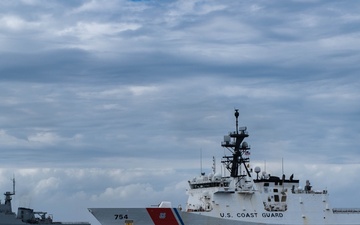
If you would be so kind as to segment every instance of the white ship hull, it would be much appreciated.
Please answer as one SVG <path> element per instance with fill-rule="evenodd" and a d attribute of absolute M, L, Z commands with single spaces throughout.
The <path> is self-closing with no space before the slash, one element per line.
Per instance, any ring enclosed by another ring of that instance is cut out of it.
<path fill-rule="evenodd" d="M 287 225 L 291 224 L 296 225 L 304 224 L 309 225 L 318 225 L 322 224 L 327 225 L 351 225 L 360 224 L 360 212 L 349 209 L 348 212 L 339 213 L 335 213 L 331 210 L 324 211 L 321 215 L 308 212 L 308 216 L 301 215 L 299 219 L 298 213 L 291 215 L 287 213 L 273 212 L 266 212 L 250 213 L 240 211 L 234 214 L 221 214 L 215 215 L 215 213 L 209 212 L 185 212 L 175 208 L 90 208 L 89 210 L 102 225 L 185 225 L 249 225 L 266 224 Z"/>

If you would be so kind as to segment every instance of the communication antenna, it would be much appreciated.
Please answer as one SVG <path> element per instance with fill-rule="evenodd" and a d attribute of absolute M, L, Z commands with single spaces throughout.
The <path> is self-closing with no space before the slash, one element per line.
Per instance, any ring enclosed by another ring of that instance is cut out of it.
<path fill-rule="evenodd" d="M 201 172 L 200 170 L 201 174 L 201 175 L 205 175 L 204 174 L 202 170 L 202 149 L 200 149 L 200 168 Z"/>
<path fill-rule="evenodd" d="M 264 160 L 264 170 L 266 173 L 266 160 Z"/>
<path fill-rule="evenodd" d="M 215 158 L 213 155 L 213 167 L 212 165 L 213 174 L 217 173 L 216 172 L 216 165 Z"/>
<path fill-rule="evenodd" d="M 285 187 L 284 186 L 285 178 L 284 169 L 283 156 L 282 159 L 282 188 L 284 192 Z"/>
<path fill-rule="evenodd" d="M 236 134 L 238 134 L 238 121 L 239 113 L 239 109 L 235 109 L 235 113 L 234 114 L 236 118 Z"/>
<path fill-rule="evenodd" d="M 13 180 L 12 178 L 13 184 L 13 191 L 12 195 L 15 195 L 15 175 L 13 175 Z"/>

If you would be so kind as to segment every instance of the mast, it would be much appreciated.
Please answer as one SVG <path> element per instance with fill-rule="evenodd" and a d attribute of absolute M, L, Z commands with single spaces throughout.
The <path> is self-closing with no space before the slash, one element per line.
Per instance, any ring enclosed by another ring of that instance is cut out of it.
<path fill-rule="evenodd" d="M 224 156 L 222 161 L 226 166 L 230 173 L 230 177 L 241 177 L 245 176 L 240 173 L 242 165 L 246 172 L 249 177 L 251 177 L 250 171 L 249 171 L 245 163 L 249 162 L 249 157 L 247 157 L 250 149 L 249 145 L 243 140 L 249 136 L 247 132 L 247 127 L 238 127 L 239 110 L 235 109 L 234 115 L 236 119 L 236 129 L 234 132 L 230 132 L 228 135 L 224 136 L 224 142 L 221 143 L 221 146 L 226 148 L 233 154 L 230 156 Z"/>
<path fill-rule="evenodd" d="M 12 180 L 13 182 L 13 192 L 9 192 L 9 191 L 4 193 L 5 197 L 5 204 L 7 207 L 5 211 L 8 212 L 12 212 L 11 202 L 12 198 L 12 197 L 10 196 L 15 195 L 15 178 L 14 176 Z"/>

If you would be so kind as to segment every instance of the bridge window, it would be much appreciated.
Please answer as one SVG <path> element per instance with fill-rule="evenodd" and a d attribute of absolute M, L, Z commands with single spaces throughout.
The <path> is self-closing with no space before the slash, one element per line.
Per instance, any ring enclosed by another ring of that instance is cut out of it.
<path fill-rule="evenodd" d="M 274 200 L 275 202 L 279 202 L 279 195 L 274 195 Z"/>

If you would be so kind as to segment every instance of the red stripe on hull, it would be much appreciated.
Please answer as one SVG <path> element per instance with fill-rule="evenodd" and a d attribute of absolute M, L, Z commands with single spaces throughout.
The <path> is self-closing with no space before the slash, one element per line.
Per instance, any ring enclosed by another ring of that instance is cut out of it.
<path fill-rule="evenodd" d="M 147 210 L 151 218 L 155 225 L 177 225 L 179 224 L 171 208 L 147 208 Z"/>

